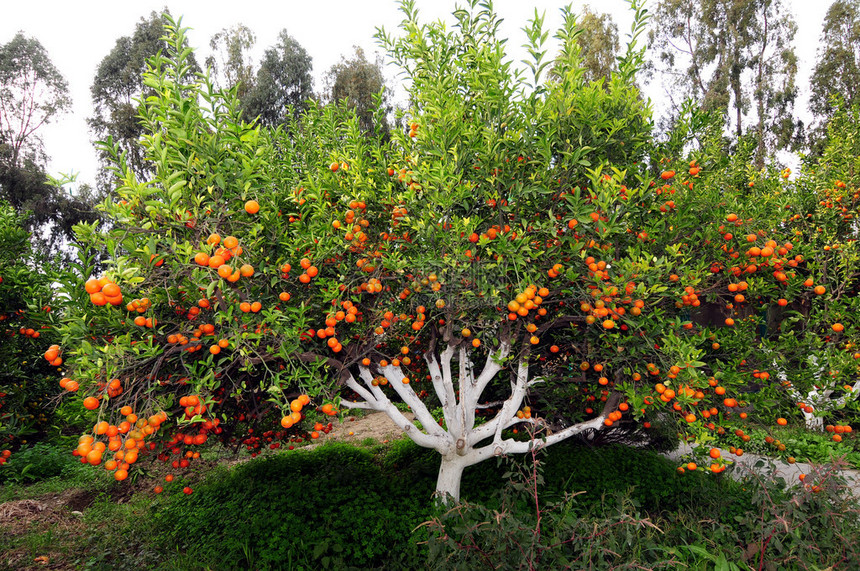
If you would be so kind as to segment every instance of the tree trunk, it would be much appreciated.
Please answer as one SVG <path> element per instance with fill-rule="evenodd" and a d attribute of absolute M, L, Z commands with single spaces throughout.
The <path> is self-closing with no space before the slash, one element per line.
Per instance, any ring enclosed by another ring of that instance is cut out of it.
<path fill-rule="evenodd" d="M 824 430 L 823 418 L 819 416 L 812 414 L 804 412 L 805 423 L 807 430 L 817 432 L 823 432 Z"/>
<path fill-rule="evenodd" d="M 450 501 L 459 502 L 460 496 L 460 488 L 463 472 L 467 464 L 464 457 L 454 454 L 442 455 L 442 458 L 435 493 L 437 501 L 444 502 Z"/>

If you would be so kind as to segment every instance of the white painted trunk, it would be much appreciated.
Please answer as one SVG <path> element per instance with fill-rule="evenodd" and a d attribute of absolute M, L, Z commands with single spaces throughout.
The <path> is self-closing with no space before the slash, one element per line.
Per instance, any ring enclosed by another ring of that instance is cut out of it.
<path fill-rule="evenodd" d="M 460 498 L 460 488 L 463 474 L 466 464 L 462 456 L 452 454 L 450 455 L 443 455 L 437 480 L 435 495 L 437 501 L 444 503 L 452 502 L 457 503 Z"/>
<path fill-rule="evenodd" d="M 807 430 L 820 432 L 824 432 L 824 425 L 823 418 L 819 416 L 815 416 L 814 414 L 804 412 L 805 423 Z"/>

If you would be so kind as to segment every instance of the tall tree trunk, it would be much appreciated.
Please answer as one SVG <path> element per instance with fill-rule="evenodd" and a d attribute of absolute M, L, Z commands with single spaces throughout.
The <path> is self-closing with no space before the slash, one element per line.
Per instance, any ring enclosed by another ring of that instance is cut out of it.
<path fill-rule="evenodd" d="M 765 101 L 764 76 L 765 58 L 768 42 L 768 21 L 767 10 L 764 10 L 763 16 L 764 26 L 764 30 L 762 44 L 758 59 L 755 95 L 756 101 L 758 118 L 757 133 L 757 147 L 755 159 L 755 165 L 757 169 L 763 168 L 765 159 L 765 135 L 764 131 L 765 113 Z"/>

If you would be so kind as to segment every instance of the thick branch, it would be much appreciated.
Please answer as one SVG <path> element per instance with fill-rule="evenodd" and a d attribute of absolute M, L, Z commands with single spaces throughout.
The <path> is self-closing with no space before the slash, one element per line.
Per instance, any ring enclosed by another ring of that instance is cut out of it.
<path fill-rule="evenodd" d="M 429 351 L 424 354 L 433 386 L 442 406 L 443 416 L 447 427 L 451 427 L 453 414 L 456 406 L 452 383 L 450 377 L 444 377 L 438 360 L 435 354 Z M 441 355 L 441 359 L 449 363 L 453 355 L 453 349 L 449 344 Z"/>

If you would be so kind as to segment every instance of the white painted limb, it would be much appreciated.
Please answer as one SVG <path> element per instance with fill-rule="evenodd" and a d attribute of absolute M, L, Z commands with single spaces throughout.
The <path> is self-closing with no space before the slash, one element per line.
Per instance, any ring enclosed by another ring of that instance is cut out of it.
<path fill-rule="evenodd" d="M 357 409 L 372 410 L 376 410 L 375 406 L 365 401 L 355 401 L 341 400 L 341 405 L 349 409 Z"/>
<path fill-rule="evenodd" d="M 453 434 L 458 432 L 460 427 L 460 419 L 457 414 L 457 403 L 454 391 L 453 377 L 451 370 L 451 363 L 454 353 L 454 348 L 449 345 L 441 356 L 441 364 L 445 398 L 447 405 L 443 405 L 443 409 L 448 430 Z"/>
<path fill-rule="evenodd" d="M 349 373 L 349 378 L 346 379 L 346 385 L 357 393 L 360 397 L 364 399 L 364 403 L 353 403 L 357 405 L 367 405 L 365 406 L 351 406 L 347 403 L 351 401 L 342 401 L 347 408 L 365 408 L 372 409 L 376 406 L 377 400 L 370 392 L 359 384 L 352 375 L 352 373 Z"/>
<path fill-rule="evenodd" d="M 478 401 L 486 387 L 492 380 L 503 368 L 502 362 L 507 358 L 510 352 L 510 344 L 507 342 L 503 342 L 500 347 L 497 355 L 489 355 L 485 363 L 484 368 L 478 377 L 474 382 L 473 400 L 468 404 L 472 409 L 477 408 Z"/>
<path fill-rule="evenodd" d="M 453 390 L 453 384 L 450 374 L 450 362 L 454 352 L 453 348 L 449 344 L 441 355 L 442 362 L 449 364 L 447 368 L 447 377 L 434 353 L 425 353 L 424 357 L 427 363 L 429 372 L 433 386 L 442 406 L 443 416 L 447 427 L 451 427 L 455 413 L 456 405 L 456 401 Z"/>
<path fill-rule="evenodd" d="M 442 452 L 448 448 L 448 440 L 440 429 L 439 434 L 426 434 L 420 430 L 398 410 L 379 387 L 369 386 L 373 394 L 359 384 L 351 374 L 347 379 L 346 384 L 363 398 L 365 398 L 364 402 L 341 401 L 348 408 L 362 408 L 383 412 L 411 439 L 422 447 L 433 448 Z M 369 384 L 373 380 L 372 376 L 367 368 L 360 366 L 360 372 L 363 380 Z M 430 423 L 438 429 L 438 425 Z"/>
<path fill-rule="evenodd" d="M 510 439 L 499 442 L 495 442 L 477 450 L 485 457 L 489 457 L 493 455 L 516 453 L 525 453 L 531 450 L 533 446 L 540 448 L 554 444 L 581 433 L 587 430 L 601 430 L 604 425 L 604 415 L 601 415 L 591 420 L 573 425 L 553 434 L 549 435 L 544 438 L 526 441 L 517 441 Z"/>
<path fill-rule="evenodd" d="M 407 377 L 403 369 L 389 364 L 381 370 L 383 374 L 389 382 L 391 387 L 410 408 L 417 418 L 426 432 L 441 437 L 445 434 L 444 430 L 438 425 L 423 402 L 417 395 L 410 384 L 403 383 L 403 379 Z"/>
<path fill-rule="evenodd" d="M 465 442 L 474 425 L 475 415 L 474 407 L 471 403 L 473 399 L 477 400 L 477 397 L 473 397 L 475 385 L 474 372 L 474 367 L 465 346 L 461 346 L 459 352 L 459 367 L 460 371 L 459 382 L 459 388 L 460 392 L 457 412 L 460 420 L 459 431 L 459 435 Z"/>
<path fill-rule="evenodd" d="M 516 418 L 516 411 L 520 408 L 529 384 L 528 379 L 528 372 L 529 366 L 527 360 L 520 360 L 518 367 L 516 378 L 512 383 L 512 395 L 506 399 L 498 413 L 489 421 L 475 428 L 469 436 L 469 444 L 473 446 L 483 440 L 493 435 L 496 442 L 501 441 L 501 431 L 510 424 L 506 424 L 513 418 Z"/>
<path fill-rule="evenodd" d="M 373 383 L 374 377 L 368 368 L 360 365 L 359 370 L 360 375 L 367 387 L 373 394 L 376 401 L 383 402 L 389 400 L 381 388 Z"/>

